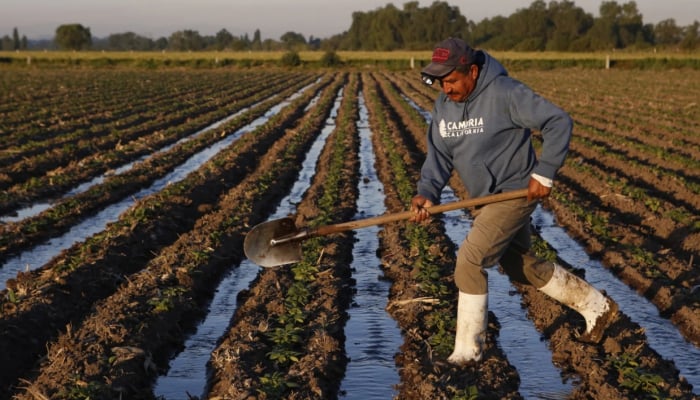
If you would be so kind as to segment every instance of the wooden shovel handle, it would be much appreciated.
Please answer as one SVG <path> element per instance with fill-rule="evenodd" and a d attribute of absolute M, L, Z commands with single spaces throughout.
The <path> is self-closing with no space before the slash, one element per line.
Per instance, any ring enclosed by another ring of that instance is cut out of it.
<path fill-rule="evenodd" d="M 384 214 L 380 216 L 319 227 L 309 233 L 308 236 L 320 236 L 383 224 L 409 219 L 416 214 L 412 211 L 404 211 L 404 212 L 389 214 Z M 464 208 L 488 204 L 527 196 L 528 189 L 521 189 L 519 190 L 507 192 L 475 198 L 467 199 L 433 206 L 426 209 L 431 215 Z"/>

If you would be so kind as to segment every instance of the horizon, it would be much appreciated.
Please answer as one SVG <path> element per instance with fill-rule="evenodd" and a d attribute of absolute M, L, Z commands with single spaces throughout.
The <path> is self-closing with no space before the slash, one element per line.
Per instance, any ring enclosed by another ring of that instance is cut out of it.
<path fill-rule="evenodd" d="M 324 15 L 318 15 L 318 9 L 327 4 L 319 0 L 300 0 L 291 5 L 284 0 L 238 0 L 234 5 L 224 0 L 204 0 L 188 5 L 182 1 L 152 0 L 147 4 L 135 0 L 90 2 L 86 0 L 66 0 L 60 4 L 43 0 L 5 0 L 10 3 L 4 8 L 10 11 L 0 14 L 0 36 L 11 35 L 14 28 L 29 40 L 51 40 L 55 35 L 55 29 L 62 24 L 78 23 L 89 29 L 94 38 L 105 38 L 112 34 L 131 32 L 153 39 L 168 37 L 175 32 L 183 30 L 194 30 L 205 36 L 215 35 L 218 31 L 225 29 L 235 36 L 252 35 L 258 28 L 263 39 L 278 39 L 286 32 L 300 33 L 307 38 L 313 37 L 324 39 L 347 31 L 352 26 L 352 12 L 370 12 L 390 4 L 402 10 L 407 1 L 395 2 L 376 0 L 359 0 L 336 5 Z M 700 18 L 700 0 L 675 0 L 667 2 L 659 2 L 655 0 L 637 0 L 636 4 L 645 24 L 654 24 L 667 19 L 674 19 L 679 27 L 688 26 Z M 456 6 L 467 19 L 477 23 L 499 15 L 508 16 L 520 9 L 529 7 L 533 1 L 513 0 L 502 0 L 497 4 L 479 2 L 468 5 L 447 1 L 452 6 Z M 574 0 L 574 4 L 597 18 L 601 1 L 595 0 Z M 429 7 L 432 1 L 418 1 L 420 7 Z M 37 9 L 44 9 L 40 14 L 35 13 Z M 616 1 L 621 5 L 628 1 Z"/>

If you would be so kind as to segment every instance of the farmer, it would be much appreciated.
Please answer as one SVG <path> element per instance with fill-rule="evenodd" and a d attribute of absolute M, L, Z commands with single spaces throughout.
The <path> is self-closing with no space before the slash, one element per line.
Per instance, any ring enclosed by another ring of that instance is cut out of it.
<path fill-rule="evenodd" d="M 530 246 L 530 217 L 539 200 L 549 196 L 555 174 L 565 161 L 572 129 L 572 121 L 566 112 L 536 94 L 524 84 L 509 77 L 503 66 L 486 52 L 473 49 L 460 39 L 448 38 L 435 46 L 431 63 L 421 71 L 423 81 L 428 84 L 438 82 L 442 90 L 436 101 L 427 135 L 427 154 L 411 207 L 414 222 L 421 222 L 431 218 L 426 209 L 438 203 L 441 191 L 455 169 L 472 198 L 503 192 L 527 188 L 527 197 L 484 205 L 473 213 L 473 226 L 458 250 L 454 278 L 459 290 L 455 347 L 447 361 L 457 364 L 480 361 L 487 322 L 487 268 L 499 263 L 511 279 L 534 286 L 544 293 L 580 313 L 586 321 L 586 328 L 580 339 L 597 344 L 617 312 L 617 305 L 589 284 L 555 263 L 538 259 L 527 253 Z M 536 157 L 530 138 L 531 130 L 540 130 L 544 140 L 540 158 Z"/>

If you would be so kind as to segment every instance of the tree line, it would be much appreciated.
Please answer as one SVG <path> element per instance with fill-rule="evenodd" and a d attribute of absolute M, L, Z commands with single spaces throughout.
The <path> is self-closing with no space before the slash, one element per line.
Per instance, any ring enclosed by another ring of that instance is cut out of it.
<path fill-rule="evenodd" d="M 569 0 L 551 1 L 535 0 L 526 8 L 519 9 L 510 15 L 483 19 L 478 23 L 467 19 L 457 8 L 444 1 L 434 1 L 429 7 L 420 7 L 418 1 L 406 2 L 401 10 L 390 3 L 373 11 L 353 13 L 351 26 L 348 30 L 325 39 L 310 37 L 294 32 L 286 32 L 278 40 L 268 39 L 262 40 L 259 28 L 251 35 L 234 36 L 225 28 L 213 35 L 201 35 L 197 30 L 183 30 L 172 33 L 169 37 L 153 39 L 131 32 L 111 34 L 104 39 L 93 38 L 88 27 L 78 24 L 60 25 L 52 42 L 39 44 L 39 46 L 69 50 L 150 51 L 176 51 L 231 50 L 235 51 L 278 50 L 361 50 L 365 51 L 428 50 L 436 43 L 449 36 L 460 37 L 476 47 L 498 50 L 533 51 L 609 51 L 617 49 L 643 50 L 650 48 L 663 48 L 685 51 L 700 50 L 700 23 L 696 21 L 685 27 L 677 25 L 673 17 L 654 24 L 645 23 L 634 0 L 620 4 L 614 1 L 601 1 L 598 18 L 586 12 Z M 24 36 L 20 39 L 16 27 L 12 37 L 2 37 L 2 50 L 20 50 L 33 47 Z"/>

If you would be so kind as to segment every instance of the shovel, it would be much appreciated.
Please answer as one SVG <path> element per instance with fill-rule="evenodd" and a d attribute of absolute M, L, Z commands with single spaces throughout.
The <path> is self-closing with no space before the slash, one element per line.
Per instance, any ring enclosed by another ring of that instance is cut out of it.
<path fill-rule="evenodd" d="M 400 213 L 386 214 L 375 217 L 313 228 L 297 228 L 290 217 L 264 222 L 253 227 L 246 236 L 244 242 L 244 250 L 246 257 L 255 263 L 263 267 L 272 267 L 297 262 L 302 259 L 301 242 L 304 239 L 336 233 L 409 219 L 416 214 L 412 211 L 405 211 Z M 442 204 L 433 206 L 426 209 L 431 215 L 464 208 L 488 204 L 527 196 L 527 189 L 520 190 Z"/>

